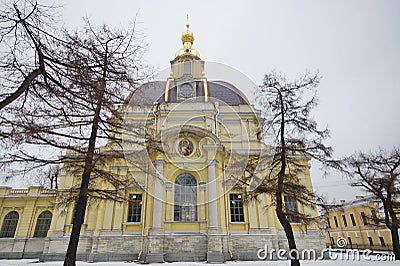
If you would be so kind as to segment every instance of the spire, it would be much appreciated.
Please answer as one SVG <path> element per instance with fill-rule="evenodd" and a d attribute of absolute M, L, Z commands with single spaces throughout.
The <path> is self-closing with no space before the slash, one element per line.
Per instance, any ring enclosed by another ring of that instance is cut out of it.
<path fill-rule="evenodd" d="M 188 30 L 190 26 L 188 20 L 188 15 L 187 15 L 186 32 L 183 32 L 182 34 L 181 41 L 182 39 L 182 43 L 184 46 L 186 42 L 189 42 L 192 46 L 194 41 L 194 36 L 192 32 Z"/>

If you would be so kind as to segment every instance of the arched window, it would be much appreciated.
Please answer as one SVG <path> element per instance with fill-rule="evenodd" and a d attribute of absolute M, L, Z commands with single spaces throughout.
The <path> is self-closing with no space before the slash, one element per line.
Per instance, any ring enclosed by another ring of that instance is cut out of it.
<path fill-rule="evenodd" d="M 185 173 L 180 175 L 176 179 L 175 183 L 174 200 L 174 221 L 197 221 L 197 183 L 195 177 L 190 174 Z"/>
<path fill-rule="evenodd" d="M 4 218 L 0 233 L 0 237 L 3 238 L 12 238 L 14 237 L 18 222 L 19 218 L 19 216 L 18 212 L 14 211 L 10 212 L 4 217 Z"/>
<path fill-rule="evenodd" d="M 46 237 L 47 235 L 48 230 L 49 230 L 52 218 L 52 213 L 49 211 L 43 211 L 38 217 L 33 237 L 38 237 L 38 238 L 42 237 Z"/>

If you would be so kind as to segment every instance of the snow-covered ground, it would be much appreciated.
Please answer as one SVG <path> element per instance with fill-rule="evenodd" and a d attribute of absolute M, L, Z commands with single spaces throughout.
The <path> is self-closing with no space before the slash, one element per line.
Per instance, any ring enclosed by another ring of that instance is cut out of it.
<path fill-rule="evenodd" d="M 335 266 L 339 264 L 342 266 L 365 266 L 363 265 L 373 266 L 399 265 L 399 261 L 378 261 L 375 256 L 371 256 L 371 260 L 366 260 L 362 258 L 356 261 L 350 260 L 334 260 L 312 261 L 302 261 L 301 265 L 312 266 L 316 265 L 327 266 Z M 203 265 L 201 266 L 215 265 L 238 266 L 266 265 L 269 266 L 286 266 L 290 265 L 290 261 L 230 261 L 223 264 L 209 264 L 205 262 L 185 262 L 165 263 L 161 263 L 149 264 L 152 266 L 196 266 Z M 38 262 L 38 260 L 26 259 L 21 260 L 0 260 L 0 266 L 11 265 L 21 265 L 56 266 L 60 266 L 64 263 L 60 261 L 54 262 Z M 108 265 L 117 266 L 129 266 L 140 265 L 133 262 L 99 262 L 95 263 L 83 262 L 77 262 L 77 266 L 110 266 Z"/>

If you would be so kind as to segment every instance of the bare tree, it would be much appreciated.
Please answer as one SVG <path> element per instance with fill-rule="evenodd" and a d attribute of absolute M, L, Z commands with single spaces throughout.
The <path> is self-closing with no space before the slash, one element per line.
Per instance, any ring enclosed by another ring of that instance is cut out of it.
<path fill-rule="evenodd" d="M 309 159 L 315 159 L 323 163 L 323 166 L 338 166 L 332 159 L 332 148 L 324 145 L 322 141 L 330 135 L 327 129 L 319 130 L 316 122 L 311 115 L 311 110 L 317 105 L 317 99 L 314 91 L 319 82 L 319 76 L 307 74 L 292 83 L 274 72 L 266 75 L 262 84 L 258 89 L 256 96 L 265 116 L 271 119 L 265 119 L 264 128 L 265 133 L 272 131 L 275 147 L 269 155 L 263 156 L 256 160 L 257 167 L 249 167 L 248 171 L 262 173 L 260 185 L 251 191 L 249 197 L 254 198 L 265 193 L 270 195 L 272 199 L 272 204 L 275 208 L 276 214 L 284 230 L 292 257 L 291 265 L 301 265 L 296 257 L 297 247 L 291 222 L 300 222 L 305 225 L 315 222 L 317 217 L 313 217 L 308 213 L 303 213 L 296 207 L 298 203 L 309 208 L 315 208 L 316 204 L 315 195 L 308 185 L 300 181 L 299 176 L 307 170 Z M 248 175 L 248 178 L 255 178 L 255 175 Z"/>
<path fill-rule="evenodd" d="M 365 190 L 372 196 L 374 200 L 382 204 L 383 212 L 383 217 L 373 216 L 374 224 L 384 223 L 386 227 L 390 230 L 392 239 L 394 256 L 396 260 L 400 260 L 400 250 L 399 235 L 398 231 L 400 226 L 399 220 L 400 208 L 400 147 L 394 147 L 392 151 L 388 152 L 382 149 L 376 152 L 365 153 L 359 152 L 346 159 L 348 167 L 348 174 L 352 180 L 351 185 L 355 187 L 359 187 Z"/>
<path fill-rule="evenodd" d="M 82 177 L 74 212 L 75 218 L 65 259 L 64 265 L 75 265 L 77 248 L 81 229 L 85 215 L 88 197 L 90 191 L 89 186 L 92 175 L 110 179 L 112 175 L 96 165 L 104 163 L 106 157 L 111 155 L 95 154 L 96 142 L 106 139 L 118 145 L 122 145 L 117 136 L 123 124 L 123 118 L 121 112 L 116 107 L 118 103 L 123 104 L 128 92 L 136 86 L 141 78 L 142 68 L 139 63 L 142 48 L 140 40 L 135 39 L 134 30 L 126 31 L 114 31 L 104 26 L 95 30 L 88 21 L 84 31 L 68 36 L 69 42 L 66 50 L 66 54 L 77 68 L 72 70 L 67 69 L 65 76 L 71 83 L 66 90 L 71 93 L 67 103 L 73 105 L 72 109 L 78 116 L 71 113 L 67 117 L 71 122 L 71 117 L 75 118 L 80 123 L 80 137 L 84 137 L 86 143 L 83 155 L 83 161 L 77 163 L 82 165 Z M 91 192 L 101 197 L 108 197 L 109 191 L 96 190 Z M 120 158 L 124 155 L 122 151 L 114 151 L 112 158 Z M 125 187 L 117 178 L 116 188 Z"/>
<path fill-rule="evenodd" d="M 38 185 L 45 188 L 56 189 L 58 189 L 60 174 L 61 176 L 61 166 L 59 165 L 52 165 L 44 169 L 38 169 L 38 171 L 32 176 L 34 177 L 29 177 L 27 181 L 29 185 Z"/>
<path fill-rule="evenodd" d="M 61 164 L 73 170 L 75 175 L 81 175 L 80 182 L 66 191 L 61 191 L 66 202 L 75 201 L 73 227 L 65 259 L 64 265 L 75 265 L 77 248 L 82 224 L 85 215 L 88 198 L 125 201 L 124 189 L 135 182 L 132 178 L 122 177 L 115 173 L 110 172 L 107 163 L 124 158 L 121 133 L 124 127 L 124 107 L 127 97 L 148 75 L 147 68 L 140 64 L 143 49 L 142 36 L 137 33 L 134 26 L 125 30 L 112 29 L 106 26 L 95 28 L 86 20 L 86 26 L 79 32 L 71 33 L 64 31 L 62 35 L 63 40 L 50 48 L 56 57 L 57 65 L 47 64 L 46 75 L 39 79 L 29 80 L 23 95 L 22 104 L 15 104 L 21 93 L 15 98 L 13 93 L 3 95 L 3 101 L 9 115 L 3 116 L 0 125 L 3 139 L 8 145 L 8 153 L 0 159 L 2 167 L 19 165 L 21 174 L 45 167 Z M 97 147 L 105 143 L 113 152 L 101 152 Z M 107 181 L 110 188 L 96 186 L 99 179 Z M 38 147 L 51 152 L 37 152 Z M 132 130 L 131 135 L 139 133 Z M 21 18 L 30 18 L 29 14 Z M 148 141 L 150 137 L 142 137 Z M 40 53 L 36 48 L 35 53 Z"/>
<path fill-rule="evenodd" d="M 61 66 L 66 66 L 66 62 L 59 58 L 54 48 L 65 42 L 61 39 L 61 33 L 55 29 L 57 24 L 56 8 L 39 4 L 35 1 L 15 1 L 15 4 L 7 4 L 3 1 L 0 13 L 0 49 L 1 53 L 0 68 L 0 82 L 1 86 L 0 101 L 0 111 L 12 103 L 21 106 L 24 104 L 26 95 L 31 94 L 36 94 L 35 90 L 48 89 L 48 87 L 40 87 L 34 88 L 30 86 L 38 80 L 49 82 L 53 79 L 54 72 Z"/>

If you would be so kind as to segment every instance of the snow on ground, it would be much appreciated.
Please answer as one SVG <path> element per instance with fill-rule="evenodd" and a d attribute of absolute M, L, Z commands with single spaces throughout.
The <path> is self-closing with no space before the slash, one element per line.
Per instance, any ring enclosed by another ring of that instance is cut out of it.
<path fill-rule="evenodd" d="M 353 259 L 347 260 L 336 260 L 302 261 L 300 265 L 311 266 L 319 265 L 324 266 L 335 266 L 339 264 L 342 266 L 365 266 L 374 266 L 399 265 L 399 261 L 378 261 L 375 256 L 371 256 L 369 261 L 362 258 L 359 260 L 354 261 Z M 197 266 L 201 265 L 203 266 L 214 265 L 237 266 L 268 265 L 266 266 L 289 266 L 291 262 L 287 261 L 229 261 L 224 264 L 209 264 L 205 262 L 185 262 L 163 263 L 159 263 L 149 264 L 152 266 Z M 12 265 L 15 266 L 23 265 L 40 266 L 62 266 L 63 262 L 62 261 L 50 262 L 38 262 L 38 260 L 30 259 L 25 259 L 21 260 L 0 260 L 0 266 Z M 77 262 L 77 266 L 130 266 L 141 265 L 134 262 L 99 262 L 95 263 L 83 262 Z"/>

